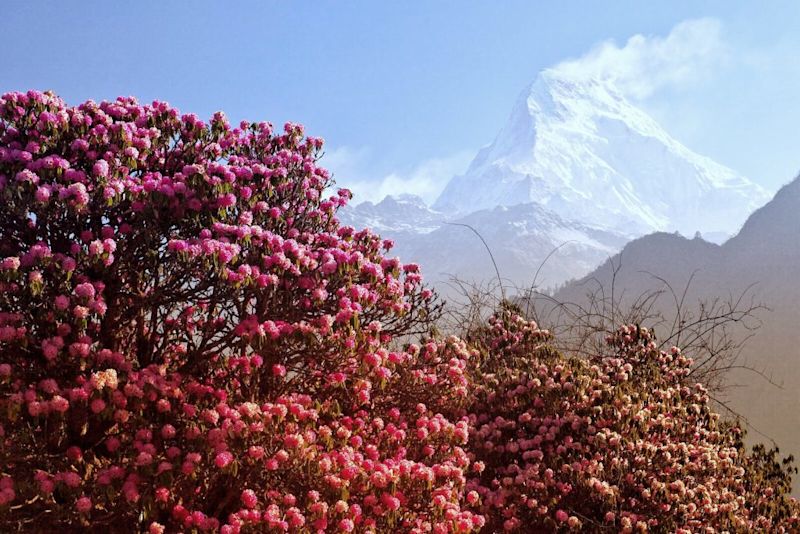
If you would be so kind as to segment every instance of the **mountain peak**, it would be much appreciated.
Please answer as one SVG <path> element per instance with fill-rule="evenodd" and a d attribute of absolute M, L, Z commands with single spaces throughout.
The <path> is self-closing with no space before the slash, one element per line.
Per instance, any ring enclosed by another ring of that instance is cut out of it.
<path fill-rule="evenodd" d="M 769 199 L 765 191 L 730 169 L 693 152 L 674 139 L 647 113 L 629 101 L 610 80 L 584 79 L 551 68 L 542 72 L 519 97 L 508 120 L 491 145 L 479 152 L 464 175 L 453 177 L 434 205 L 434 209 L 461 214 L 481 209 L 527 202 L 537 202 L 562 216 L 633 234 L 677 230 L 691 236 L 696 231 L 733 233 L 748 214 Z"/>
<path fill-rule="evenodd" d="M 421 197 L 410 194 L 401 194 L 399 195 L 388 195 L 377 204 L 367 201 L 354 206 L 345 206 L 339 213 L 343 223 L 359 228 L 368 227 L 382 234 L 411 233 L 426 233 L 438 228 L 443 219 L 443 214 L 430 209 Z"/>
<path fill-rule="evenodd" d="M 540 72 L 536 78 L 529 86 L 529 92 L 531 96 L 539 98 L 546 94 L 555 99 L 577 99 L 584 100 L 591 99 L 612 102 L 618 101 L 627 102 L 625 96 L 610 79 L 589 78 L 572 75 L 556 68 L 550 68 Z"/>
<path fill-rule="evenodd" d="M 416 195 L 405 193 L 406 194 L 388 195 L 376 205 L 379 206 L 387 207 L 394 206 L 400 206 L 402 205 L 427 210 L 428 206 L 422 198 Z"/>

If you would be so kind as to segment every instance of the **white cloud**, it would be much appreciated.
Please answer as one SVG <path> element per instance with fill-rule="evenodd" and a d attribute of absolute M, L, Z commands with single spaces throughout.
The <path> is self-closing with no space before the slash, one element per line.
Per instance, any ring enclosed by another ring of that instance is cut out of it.
<path fill-rule="evenodd" d="M 336 183 L 337 187 L 347 187 L 345 182 L 349 180 L 362 180 L 366 178 L 364 174 L 367 170 L 370 160 L 370 151 L 367 147 L 355 148 L 347 146 L 343 146 L 335 148 L 326 148 L 324 153 L 319 163 L 331 172 Z"/>
<path fill-rule="evenodd" d="M 613 80 L 619 88 L 631 97 L 643 99 L 665 86 L 686 86 L 700 81 L 725 60 L 729 50 L 722 37 L 722 26 L 719 20 L 708 18 L 684 21 L 675 26 L 666 37 L 634 35 L 621 47 L 612 41 L 606 41 L 594 46 L 588 53 L 577 59 L 564 61 L 553 68 L 561 75 L 579 79 L 596 78 Z"/>
<path fill-rule="evenodd" d="M 443 157 L 433 158 L 424 161 L 407 171 L 393 171 L 377 176 L 371 175 L 370 169 L 375 167 L 369 149 L 363 148 L 356 149 L 346 146 L 326 151 L 320 163 L 332 172 L 337 186 L 349 188 L 353 193 L 353 203 L 357 204 L 366 201 L 378 202 L 388 195 L 413 194 L 421 197 L 429 205 L 433 203 L 447 183 L 454 175 L 463 173 L 474 155 L 474 151 L 464 150 Z"/>

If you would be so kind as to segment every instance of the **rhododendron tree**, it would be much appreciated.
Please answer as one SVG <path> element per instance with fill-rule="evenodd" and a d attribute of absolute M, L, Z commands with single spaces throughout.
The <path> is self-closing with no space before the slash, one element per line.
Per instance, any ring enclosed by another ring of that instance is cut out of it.
<path fill-rule="evenodd" d="M 339 225 L 335 212 L 350 199 L 347 190 L 331 194 L 331 176 L 316 164 L 323 144 L 292 123 L 275 132 L 269 123 L 230 125 L 220 112 L 206 122 L 159 102 L 143 106 L 131 98 L 69 107 L 50 92 L 0 96 L 0 531 L 250 532 L 431 532 L 436 533 L 573 531 L 786 531 L 798 528 L 796 503 L 788 497 L 790 469 L 764 448 L 746 452 L 737 427 L 719 421 L 703 388 L 690 383 L 691 361 L 677 349 L 661 353 L 646 330 L 628 325 L 609 338 L 607 349 L 588 359 L 567 358 L 548 346 L 549 336 L 508 306 L 464 338 L 434 334 L 440 305 L 423 283 L 418 267 L 388 255 L 393 244 L 368 231 Z"/>
<path fill-rule="evenodd" d="M 608 350 L 589 359 L 565 358 L 549 346 L 550 334 L 520 316 L 519 311 L 509 306 L 500 311 L 474 338 L 487 356 L 477 370 L 475 398 L 470 408 L 470 451 L 474 474 L 468 482 L 468 499 L 487 517 L 489 531 L 748 532 L 791 532 L 800 528 L 797 502 L 790 496 L 792 468 L 776 460 L 776 452 L 757 447 L 751 454 L 744 447 L 740 428 L 722 421 L 712 409 L 704 386 L 687 381 L 693 362 L 676 347 L 666 352 L 658 350 L 653 333 L 636 325 L 625 325 L 607 339 Z"/>
<path fill-rule="evenodd" d="M 434 410 L 438 405 L 457 406 L 467 397 L 463 372 L 471 353 L 457 339 L 389 351 L 392 337 L 424 330 L 438 309 L 416 266 L 386 255 L 392 244 L 367 231 L 339 226 L 334 214 L 350 197 L 345 189 L 326 197 L 331 178 L 316 162 L 323 143 L 292 123 L 275 132 L 269 123 L 230 125 L 221 112 L 204 122 L 158 101 L 146 106 L 131 98 L 69 107 L 51 93 L 9 93 L 0 98 L 0 520 L 0 530 L 44 531 L 62 527 L 164 531 L 392 531 L 471 532 L 484 520 L 462 507 L 468 433 L 466 420 L 448 419 Z"/>

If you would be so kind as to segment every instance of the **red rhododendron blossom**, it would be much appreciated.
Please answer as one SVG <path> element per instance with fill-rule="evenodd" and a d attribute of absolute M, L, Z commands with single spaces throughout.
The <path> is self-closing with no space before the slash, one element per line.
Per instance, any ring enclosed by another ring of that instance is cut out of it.
<path fill-rule="evenodd" d="M 242 502 L 247 508 L 255 508 L 258 502 L 258 498 L 253 490 L 248 489 L 243 491 L 241 496 Z"/>
<path fill-rule="evenodd" d="M 91 500 L 87 497 L 84 496 L 79 498 L 76 502 L 76 508 L 78 512 L 83 513 L 87 513 L 91 510 L 92 506 Z"/>

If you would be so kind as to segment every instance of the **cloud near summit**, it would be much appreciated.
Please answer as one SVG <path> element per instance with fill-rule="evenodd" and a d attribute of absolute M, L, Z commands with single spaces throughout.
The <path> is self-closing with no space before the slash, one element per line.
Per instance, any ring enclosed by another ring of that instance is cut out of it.
<path fill-rule="evenodd" d="M 576 79 L 603 79 L 613 81 L 618 88 L 633 98 L 642 99 L 646 98 L 662 87 L 677 87 L 686 86 L 702 79 L 726 58 L 728 50 L 723 38 L 721 21 L 711 18 L 704 18 L 684 21 L 676 25 L 666 37 L 635 34 L 621 47 L 611 40 L 598 43 L 587 53 L 579 58 L 563 61 L 551 69 L 560 75 Z"/>
<path fill-rule="evenodd" d="M 562 77 L 578 80 L 598 79 L 610 81 L 628 97 L 640 101 L 645 100 L 660 89 L 680 89 L 699 83 L 713 75 L 729 54 L 729 48 L 723 38 L 723 29 L 720 21 L 712 18 L 685 20 L 672 28 L 667 36 L 635 34 L 620 46 L 612 40 L 600 42 L 579 58 L 565 60 L 549 69 Z M 388 195 L 411 193 L 420 196 L 430 205 L 453 176 L 464 171 L 476 152 L 463 150 L 437 158 L 428 159 L 409 169 L 379 172 L 373 170 L 377 161 L 369 147 L 352 148 L 344 146 L 329 151 L 322 162 L 332 170 L 339 186 L 353 189 L 355 204 L 368 200 L 376 202 Z"/>
<path fill-rule="evenodd" d="M 441 157 L 424 160 L 412 168 L 374 174 L 370 169 L 375 163 L 374 154 L 366 147 L 356 149 L 344 146 L 329 150 L 322 159 L 321 163 L 331 170 L 338 186 L 350 188 L 354 195 L 353 203 L 358 204 L 364 201 L 378 202 L 388 195 L 411 194 L 421 197 L 428 205 L 433 203 L 450 178 L 464 171 L 474 155 L 475 150 L 463 150 Z"/>

